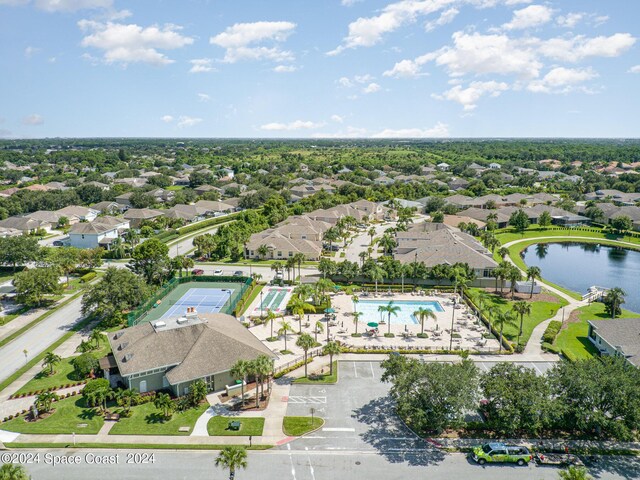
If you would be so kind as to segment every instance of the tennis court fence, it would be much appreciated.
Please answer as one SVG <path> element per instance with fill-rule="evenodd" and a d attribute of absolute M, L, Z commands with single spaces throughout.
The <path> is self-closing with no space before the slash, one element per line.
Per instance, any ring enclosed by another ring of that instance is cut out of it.
<path fill-rule="evenodd" d="M 230 297 L 225 303 L 221 312 L 235 315 L 246 299 L 247 294 L 250 293 L 254 280 L 246 277 L 208 276 L 201 275 L 197 276 L 188 275 L 183 277 L 174 277 L 166 283 L 145 302 L 134 310 L 128 313 L 127 322 L 129 327 L 136 325 L 142 321 L 147 314 L 159 300 L 162 300 L 180 285 L 187 283 L 216 283 L 237 284 L 238 288 L 234 289 Z"/>

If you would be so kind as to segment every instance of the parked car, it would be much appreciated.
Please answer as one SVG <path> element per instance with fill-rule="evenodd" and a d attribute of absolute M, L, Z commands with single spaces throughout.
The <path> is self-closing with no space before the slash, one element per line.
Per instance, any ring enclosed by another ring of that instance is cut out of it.
<path fill-rule="evenodd" d="M 61 240 L 56 240 L 51 244 L 55 247 L 60 247 L 64 246 L 64 242 Z"/>
<path fill-rule="evenodd" d="M 215 269 L 213 275 L 216 276 L 222 276 L 223 274 L 223 270 L 221 269 Z"/>
<path fill-rule="evenodd" d="M 274 279 L 277 280 L 283 280 L 284 278 L 284 276 L 282 272 L 277 272 L 275 275 Z"/>
<path fill-rule="evenodd" d="M 486 463 L 515 463 L 521 466 L 526 464 L 534 458 L 527 447 L 514 445 L 507 445 L 503 443 L 492 442 L 473 448 L 472 459 L 482 466 Z"/>
<path fill-rule="evenodd" d="M 235 271 L 234 270 L 233 276 L 244 276 L 244 272 L 239 270 Z"/>
<path fill-rule="evenodd" d="M 197 276 L 204 275 L 204 270 L 200 269 L 195 269 L 191 271 L 192 275 Z"/>

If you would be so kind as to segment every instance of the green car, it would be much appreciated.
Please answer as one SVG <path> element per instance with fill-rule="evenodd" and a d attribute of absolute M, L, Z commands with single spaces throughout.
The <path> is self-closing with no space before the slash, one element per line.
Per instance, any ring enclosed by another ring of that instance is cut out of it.
<path fill-rule="evenodd" d="M 526 446 L 507 445 L 503 443 L 488 443 L 482 446 L 474 447 L 472 456 L 473 460 L 482 466 L 486 463 L 515 463 L 521 466 L 526 464 L 534 458 Z"/>

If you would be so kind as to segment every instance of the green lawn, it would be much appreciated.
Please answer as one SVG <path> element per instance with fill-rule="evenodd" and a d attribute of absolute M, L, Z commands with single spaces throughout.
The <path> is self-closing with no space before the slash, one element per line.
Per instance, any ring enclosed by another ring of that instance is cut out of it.
<path fill-rule="evenodd" d="M 179 435 L 188 436 L 191 432 L 196 421 L 208 407 L 208 403 L 195 408 L 190 409 L 184 412 L 175 412 L 170 420 L 164 420 L 160 411 L 151 403 L 141 405 L 131 408 L 132 414 L 130 418 L 121 418 L 110 431 L 110 435 Z M 180 427 L 189 426 L 191 429 L 187 432 L 179 432 Z"/>
<path fill-rule="evenodd" d="M 592 357 L 598 355 L 598 351 L 588 338 L 588 320 L 606 320 L 610 318 L 605 312 L 605 307 L 603 303 L 595 302 L 590 305 L 577 309 L 579 321 L 570 323 L 566 327 L 561 330 L 556 339 L 555 344 L 561 351 L 568 352 L 568 356 L 577 359 L 587 359 Z M 619 318 L 634 318 L 639 316 L 639 314 L 623 309 L 622 314 Z"/>
<path fill-rule="evenodd" d="M 37 391 L 47 389 L 53 387 L 58 387 L 83 380 L 79 378 L 76 378 L 73 374 L 74 369 L 71 362 L 75 356 L 63 358 L 59 364 L 55 365 L 55 373 L 49 377 L 48 370 L 43 370 L 16 392 L 17 394 Z M 100 348 L 90 352 L 98 359 L 104 356 L 111 350 L 107 340 L 104 336 Z"/>
<path fill-rule="evenodd" d="M 542 322 L 554 316 L 561 307 L 568 304 L 566 300 L 556 297 L 558 302 L 538 301 L 532 302 L 532 310 L 531 315 L 523 317 L 523 332 L 520 341 L 521 345 L 525 345 L 528 341 L 534 328 Z M 508 299 L 489 293 L 489 298 L 483 306 L 483 313 L 492 308 L 497 308 L 503 311 L 510 311 L 514 302 Z M 505 325 L 503 334 L 510 342 L 515 343 L 518 335 L 520 318 L 517 316 L 516 325 Z M 474 300 L 480 289 L 475 288 L 467 289 L 467 294 Z M 479 304 L 476 300 L 473 303 Z"/>
<path fill-rule="evenodd" d="M 319 428 L 324 424 L 324 420 L 319 417 L 303 417 L 285 416 L 283 422 L 283 432 L 289 436 L 300 436 Z"/>
<path fill-rule="evenodd" d="M 334 360 L 333 365 L 333 373 L 331 376 L 329 373 L 328 366 L 325 374 L 321 375 L 311 376 L 310 378 L 306 377 L 301 377 L 293 381 L 293 383 L 310 384 L 333 384 L 337 383 L 338 377 L 338 362 Z"/>
<path fill-rule="evenodd" d="M 6 325 L 8 323 L 21 315 L 22 315 L 28 312 L 31 308 L 27 306 L 21 306 L 17 311 L 16 309 L 13 313 L 6 315 L 0 316 L 0 326 Z"/>
<path fill-rule="evenodd" d="M 207 425 L 207 430 L 210 436 L 262 436 L 265 419 L 262 417 L 233 417 L 215 416 L 210 419 Z M 239 430 L 230 430 L 228 427 L 230 421 L 240 421 L 241 425 Z"/>
<path fill-rule="evenodd" d="M 103 417 L 99 415 L 97 409 L 87 408 L 85 401 L 81 396 L 73 396 L 58 402 L 54 402 L 53 406 L 55 410 L 51 416 L 36 422 L 25 422 L 23 416 L 14 419 L 0 425 L 1 429 L 15 432 L 33 434 L 70 434 L 74 432 L 77 434 L 97 434 L 104 423 Z M 87 425 L 82 428 L 82 424 Z"/>
<path fill-rule="evenodd" d="M 237 314 L 239 316 L 245 313 L 247 309 L 256 298 L 265 286 L 266 285 L 259 284 L 255 284 L 255 285 L 249 296 L 243 306 L 242 311 Z"/>

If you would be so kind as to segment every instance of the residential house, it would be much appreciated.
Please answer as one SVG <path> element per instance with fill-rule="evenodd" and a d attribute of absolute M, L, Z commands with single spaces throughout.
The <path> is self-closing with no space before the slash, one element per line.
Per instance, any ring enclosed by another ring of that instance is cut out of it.
<path fill-rule="evenodd" d="M 99 210 L 102 214 L 106 214 L 113 215 L 124 212 L 128 208 L 124 205 L 114 202 L 108 201 L 104 201 L 95 204 L 91 206 L 92 209 Z"/>
<path fill-rule="evenodd" d="M 441 171 L 447 171 L 450 169 L 450 165 L 449 164 L 445 162 L 441 162 L 436 165 L 437 169 Z M 423 170 L 424 172 L 424 169 Z"/>
<path fill-rule="evenodd" d="M 0 238 L 3 238 L 15 236 L 20 236 L 24 233 L 23 232 L 17 229 L 13 228 L 0 227 Z"/>
<path fill-rule="evenodd" d="M 303 254 L 307 260 L 314 261 L 319 260 L 322 252 L 322 246 L 321 242 L 306 239 L 290 238 L 282 234 L 276 230 L 262 232 L 252 235 L 249 240 L 245 245 L 245 258 L 256 259 L 276 259 L 285 260 L 294 256 L 299 253 Z M 263 245 L 267 247 L 267 255 L 261 255 L 259 251 Z"/>
<path fill-rule="evenodd" d="M 235 211 L 236 207 L 225 202 L 215 201 L 200 200 L 194 204 L 198 213 L 204 216 L 218 216 L 224 214 L 231 213 Z"/>
<path fill-rule="evenodd" d="M 129 227 L 129 222 L 123 219 L 109 216 L 103 216 L 97 218 L 91 222 L 78 223 L 72 226 L 68 233 L 68 239 L 64 242 L 72 247 L 81 248 L 92 248 L 101 247 L 109 249 L 112 242 L 117 238 Z"/>
<path fill-rule="evenodd" d="M 220 313 L 192 314 L 185 312 L 185 316 L 176 317 L 144 323 L 115 332 L 109 333 L 107 337 L 113 353 L 99 361 L 106 377 L 114 387 L 118 385 L 144 393 L 165 389 L 171 390 L 174 396 L 188 395 L 190 385 L 197 380 L 204 380 L 209 391 L 218 391 L 236 383 L 230 371 L 238 360 L 252 361 L 262 355 L 272 358 L 276 357 L 260 340 L 231 315 Z"/>
<path fill-rule="evenodd" d="M 616 356 L 624 358 L 631 364 L 640 368 L 640 318 L 617 318 L 619 319 L 601 320 L 594 320 L 588 321 L 589 327 L 588 338 L 599 351 L 601 355 L 612 356 Z"/>
<path fill-rule="evenodd" d="M 91 222 L 99 215 L 100 211 L 90 208 L 82 206 L 72 205 L 73 206 L 68 206 L 58 210 L 55 212 L 63 216 L 65 216 L 70 219 L 73 217 L 77 217 L 81 221 Z"/>
<path fill-rule="evenodd" d="M 489 164 L 489 168 L 492 170 L 497 170 L 501 169 L 501 164 L 494 162 L 493 162 Z"/>
<path fill-rule="evenodd" d="M 194 191 L 199 196 L 212 191 L 218 192 L 220 194 L 224 193 L 222 189 L 211 185 L 202 185 L 195 188 Z"/>
<path fill-rule="evenodd" d="M 139 209 L 131 208 L 126 211 L 124 218 L 130 222 L 131 228 L 139 228 L 142 222 L 146 220 L 153 220 L 153 219 L 164 215 L 164 211 L 151 209 Z"/>
<path fill-rule="evenodd" d="M 24 234 L 28 234 L 33 233 L 40 229 L 47 231 L 50 231 L 54 225 L 49 222 L 33 219 L 28 217 L 14 216 L 0 221 L 0 228 L 11 229 L 18 230 Z"/>
<path fill-rule="evenodd" d="M 187 222 L 192 222 L 200 220 L 205 216 L 195 205 L 177 204 L 171 208 L 164 211 L 164 216 L 171 219 L 178 219 L 183 220 Z"/>

